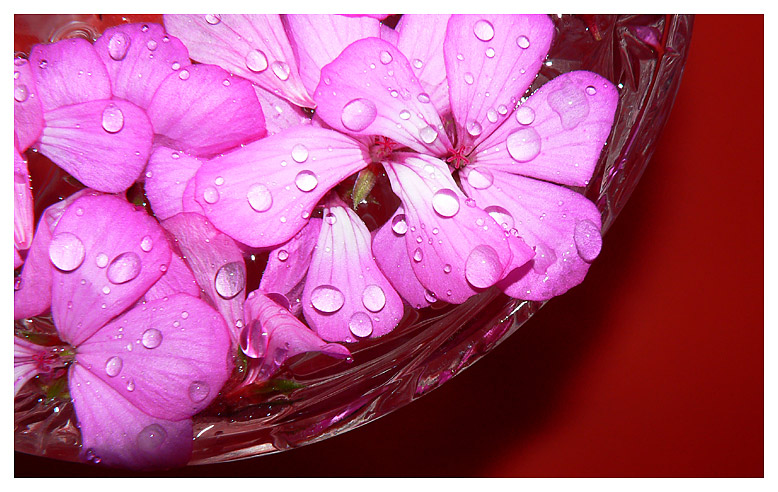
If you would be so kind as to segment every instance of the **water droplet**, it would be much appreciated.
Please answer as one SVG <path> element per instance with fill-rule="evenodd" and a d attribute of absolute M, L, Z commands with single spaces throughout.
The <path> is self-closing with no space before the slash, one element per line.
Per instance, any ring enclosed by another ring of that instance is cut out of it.
<path fill-rule="evenodd" d="M 585 120 L 589 113 L 589 104 L 585 93 L 577 87 L 573 85 L 568 85 L 555 91 L 548 95 L 547 99 L 548 105 L 559 115 L 562 127 L 566 130 L 572 130 L 580 123 Z"/>
<path fill-rule="evenodd" d="M 465 264 L 465 276 L 467 280 L 473 287 L 480 288 L 487 288 L 496 283 L 500 278 L 503 268 L 500 262 L 499 255 L 492 246 L 482 244 L 473 249 L 470 253 Z"/>
<path fill-rule="evenodd" d="M 487 189 L 493 184 L 494 178 L 491 172 L 487 168 L 473 167 L 466 167 L 467 173 L 466 178 L 469 185 L 476 189 Z"/>
<path fill-rule="evenodd" d="M 106 361 L 105 370 L 106 374 L 110 377 L 116 377 L 121 371 L 123 364 L 122 358 L 115 356 L 110 358 Z"/>
<path fill-rule="evenodd" d="M 434 128 L 430 126 L 426 126 L 421 129 L 419 134 L 422 141 L 428 144 L 432 144 L 436 140 L 438 136 L 438 132 Z"/>
<path fill-rule="evenodd" d="M 160 424 L 151 424 L 140 431 L 136 438 L 136 442 L 139 448 L 145 452 L 149 453 L 154 452 L 162 446 L 167 437 L 167 433 Z"/>
<path fill-rule="evenodd" d="M 370 336 L 372 334 L 373 328 L 372 322 L 369 315 L 360 311 L 353 314 L 348 323 L 349 329 L 351 333 L 358 337 L 363 338 Z"/>
<path fill-rule="evenodd" d="M 351 101 L 344 106 L 341 115 L 341 121 L 348 130 L 355 131 L 361 131 L 365 129 L 376 119 L 377 113 L 377 109 L 374 103 L 368 99 L 360 98 Z"/>
<path fill-rule="evenodd" d="M 147 46 L 148 50 L 153 51 L 157 49 L 158 45 L 158 43 L 154 40 L 150 40 L 147 42 Z"/>
<path fill-rule="evenodd" d="M 585 90 L 588 95 L 595 95 L 597 92 L 596 88 L 593 86 L 587 86 Z"/>
<path fill-rule="evenodd" d="M 127 383 L 126 388 L 128 392 L 133 392 L 135 389 L 135 383 L 133 379 L 131 379 L 133 378 L 129 379 Z"/>
<path fill-rule="evenodd" d="M 222 186 L 223 185 L 225 181 L 223 177 L 221 176 L 219 176 L 214 179 L 214 184 L 218 186 Z"/>
<path fill-rule="evenodd" d="M 140 245 L 141 248 L 144 252 L 148 252 L 152 250 L 153 246 L 153 241 L 151 237 L 147 235 L 142 238 Z"/>
<path fill-rule="evenodd" d="M 430 100 L 431 100 L 429 95 L 425 93 L 420 93 L 417 97 L 418 101 L 425 104 L 430 102 Z"/>
<path fill-rule="evenodd" d="M 268 344 L 268 334 L 259 321 L 255 320 L 241 330 L 240 339 L 241 350 L 249 357 L 256 359 L 264 357 Z"/>
<path fill-rule="evenodd" d="M 131 42 L 131 38 L 123 32 L 118 32 L 113 34 L 108 43 L 108 52 L 111 59 L 118 61 L 124 59 L 128 51 Z"/>
<path fill-rule="evenodd" d="M 412 62 L 413 66 L 417 69 L 421 69 L 423 67 L 423 63 L 422 60 L 418 59 L 414 59 Z"/>
<path fill-rule="evenodd" d="M 464 56 L 460 53 L 459 52 L 456 56 L 457 60 L 462 61 L 464 61 Z"/>
<path fill-rule="evenodd" d="M 108 267 L 107 276 L 110 281 L 115 284 L 122 284 L 130 281 L 136 278 L 139 274 L 141 270 L 141 261 L 138 255 L 133 252 L 125 252 L 115 257 Z"/>
<path fill-rule="evenodd" d="M 294 161 L 298 163 L 303 163 L 308 159 L 309 153 L 307 147 L 301 144 L 297 144 L 292 148 L 291 155 Z"/>
<path fill-rule="evenodd" d="M 476 37 L 480 40 L 485 42 L 491 40 L 494 36 L 494 29 L 492 25 L 489 21 L 481 19 L 474 24 L 473 31 Z"/>
<path fill-rule="evenodd" d="M 178 62 L 173 62 L 171 66 L 171 69 L 174 71 L 176 71 L 180 69 L 181 68 L 181 64 Z"/>
<path fill-rule="evenodd" d="M 363 292 L 362 301 L 365 308 L 373 312 L 377 312 L 383 309 L 386 303 L 386 298 L 383 289 L 377 285 L 373 284 L 367 286 Z"/>
<path fill-rule="evenodd" d="M 517 122 L 523 125 L 529 125 L 533 123 L 535 118 L 535 113 L 533 109 L 527 106 L 520 106 L 516 111 L 515 115 Z"/>
<path fill-rule="evenodd" d="M 14 97 L 15 101 L 22 103 L 28 99 L 29 93 L 27 86 L 24 84 L 17 84 L 14 89 Z"/>
<path fill-rule="evenodd" d="M 41 60 L 38 65 L 40 69 L 46 69 L 48 65 L 48 64 L 47 60 Z"/>
<path fill-rule="evenodd" d="M 408 110 L 404 109 L 400 111 L 399 115 L 400 119 L 405 120 L 406 120 L 410 119 L 411 115 L 411 114 Z"/>
<path fill-rule="evenodd" d="M 201 402 L 207 398 L 210 392 L 210 387 L 206 382 L 200 381 L 194 381 L 190 384 L 189 391 L 189 396 L 192 402 L 197 403 Z"/>
<path fill-rule="evenodd" d="M 599 227 L 589 219 L 585 219 L 577 222 L 574 231 L 574 242 L 579 255 L 586 262 L 591 263 L 600 253 L 602 245 L 602 239 Z"/>
<path fill-rule="evenodd" d="M 495 50 L 492 48 L 490 47 L 486 49 L 485 54 L 487 58 L 494 58 L 495 54 Z"/>
<path fill-rule="evenodd" d="M 277 257 L 279 261 L 283 262 L 287 260 L 289 256 L 289 253 L 285 250 L 281 250 L 277 253 Z"/>
<path fill-rule="evenodd" d="M 515 161 L 522 162 L 526 162 L 530 161 L 539 155 L 541 148 L 541 138 L 537 131 L 531 127 L 527 127 L 518 130 L 509 135 L 506 141 L 506 145 L 508 152 Z"/>
<path fill-rule="evenodd" d="M 288 80 L 290 75 L 290 67 L 285 62 L 281 61 L 275 61 L 271 64 L 271 68 L 274 74 L 279 80 L 284 81 Z"/>
<path fill-rule="evenodd" d="M 209 186 L 203 192 L 203 199 L 209 204 L 213 204 L 217 202 L 220 198 L 219 192 L 216 188 Z"/>
<path fill-rule="evenodd" d="M 161 331 L 155 328 L 151 328 L 144 331 L 141 337 L 141 342 L 144 347 L 148 349 L 153 349 L 159 346 L 162 342 L 163 336 Z"/>
<path fill-rule="evenodd" d="M 111 291 L 109 285 L 108 287 L 107 285 L 103 287 L 102 292 L 106 295 L 110 294 Z"/>
<path fill-rule="evenodd" d="M 446 264 L 443 269 L 444 273 L 450 273 L 452 269 L 452 266 L 450 264 Z"/>
<path fill-rule="evenodd" d="M 307 170 L 303 170 L 296 175 L 295 180 L 295 184 L 301 191 L 305 192 L 309 192 L 316 188 L 318 184 L 318 180 L 315 174 L 311 171 Z"/>
<path fill-rule="evenodd" d="M 385 65 L 386 65 L 392 62 L 393 58 L 391 54 L 390 53 L 386 51 L 382 51 L 379 56 L 380 62 Z"/>
<path fill-rule="evenodd" d="M 261 50 L 255 49 L 250 51 L 246 56 L 246 65 L 249 70 L 255 73 L 260 73 L 264 71 L 268 68 L 268 61 L 266 56 Z"/>
<path fill-rule="evenodd" d="M 247 190 L 247 199 L 251 208 L 258 212 L 263 212 L 268 210 L 272 205 L 272 196 L 270 190 L 264 184 L 254 184 Z"/>
<path fill-rule="evenodd" d="M 211 25 L 216 25 L 220 23 L 221 21 L 220 16 L 217 14 L 206 14 L 205 17 L 206 22 Z"/>
<path fill-rule="evenodd" d="M 530 41 L 528 37 L 523 35 L 521 35 L 517 37 L 516 42 L 519 47 L 523 49 L 527 49 L 530 45 Z"/>
<path fill-rule="evenodd" d="M 187 311 L 183 311 L 181 314 L 182 319 L 187 319 L 189 317 L 189 313 Z"/>
<path fill-rule="evenodd" d="M 19 276 L 14 279 L 14 291 L 17 291 L 21 289 L 22 283 L 22 278 L 23 277 Z"/>
<path fill-rule="evenodd" d="M 145 24 L 143 26 L 142 24 L 141 31 L 143 32 L 147 32 L 149 30 L 149 26 Z"/>
<path fill-rule="evenodd" d="M 178 75 L 179 79 L 183 80 L 187 80 L 190 76 L 190 73 L 187 71 L 189 70 L 181 70 Z"/>
<path fill-rule="evenodd" d="M 218 269 L 214 279 L 214 287 L 219 296 L 225 299 L 231 299 L 237 296 L 245 287 L 245 269 L 241 262 L 229 262 Z"/>
<path fill-rule="evenodd" d="M 413 260 L 417 262 L 421 262 L 423 258 L 423 254 L 420 248 L 416 248 L 414 251 L 413 256 L 412 255 Z"/>
<path fill-rule="evenodd" d="M 493 123 L 497 122 L 498 118 L 498 115 L 494 108 L 489 108 L 487 112 L 487 118 L 489 122 Z"/>
<path fill-rule="evenodd" d="M 49 248 L 49 257 L 54 266 L 63 271 L 72 271 L 79 267 L 83 262 L 85 255 L 85 247 L 79 238 L 74 234 L 67 232 L 62 232 L 54 236 L 51 241 Z"/>
<path fill-rule="evenodd" d="M 102 126 L 105 131 L 109 133 L 117 133 L 123 128 L 124 122 L 124 115 L 118 106 L 112 103 L 111 102 L 104 110 L 102 114 Z"/>
<path fill-rule="evenodd" d="M 399 92 L 395 90 L 391 90 L 390 93 L 391 97 L 395 98 L 399 96 Z"/>
<path fill-rule="evenodd" d="M 482 130 L 482 128 L 480 124 L 476 121 L 471 121 L 467 123 L 467 131 L 471 136 L 476 137 L 481 134 Z"/>
<path fill-rule="evenodd" d="M 332 212 L 328 212 L 324 217 L 324 221 L 328 224 L 330 225 L 334 225 L 337 221 L 337 217 Z"/>
<path fill-rule="evenodd" d="M 467 71 L 464 75 L 464 80 L 468 85 L 472 85 L 474 82 L 474 77 L 472 73 L 468 72 Z"/>
<path fill-rule="evenodd" d="M 489 206 L 484 209 L 503 229 L 508 230 L 512 229 L 514 227 L 515 223 L 513 216 L 507 210 L 502 207 L 494 205 L 496 206 Z"/>
<path fill-rule="evenodd" d="M 326 313 L 332 313 L 338 311 L 343 306 L 345 299 L 344 294 L 336 287 L 327 284 L 315 287 L 311 294 L 311 303 L 316 310 Z"/>
<path fill-rule="evenodd" d="M 392 230 L 399 235 L 403 235 L 407 232 L 408 228 L 405 215 L 403 214 L 398 214 L 393 217 L 392 222 Z"/>
<path fill-rule="evenodd" d="M 454 190 L 448 189 L 441 189 L 434 194 L 432 200 L 432 206 L 436 213 L 443 217 L 452 217 L 458 213 L 460 207 L 459 198 Z"/>
<path fill-rule="evenodd" d="M 224 79 L 222 83 L 224 87 L 229 87 L 231 84 L 230 80 L 226 79 Z"/>

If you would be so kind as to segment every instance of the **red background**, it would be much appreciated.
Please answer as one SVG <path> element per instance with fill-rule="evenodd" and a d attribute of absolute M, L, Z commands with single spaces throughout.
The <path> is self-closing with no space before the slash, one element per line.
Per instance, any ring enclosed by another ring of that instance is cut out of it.
<path fill-rule="evenodd" d="M 429 395 L 373 423 L 324 442 L 279 454 L 239 462 L 175 470 L 157 476 L 541 476 L 705 476 L 763 476 L 764 290 L 764 16 L 697 16 L 686 71 L 672 114 L 654 156 L 632 198 L 606 237 L 604 248 L 584 284 L 548 304 L 534 319 L 477 364 Z M 16 476 L 122 476 L 119 472 L 16 454 Z"/>

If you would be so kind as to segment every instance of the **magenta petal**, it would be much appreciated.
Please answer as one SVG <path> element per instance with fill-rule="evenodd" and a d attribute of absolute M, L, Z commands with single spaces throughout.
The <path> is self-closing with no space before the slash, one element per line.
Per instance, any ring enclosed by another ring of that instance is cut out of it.
<path fill-rule="evenodd" d="M 181 213 L 164 221 L 163 225 L 175 238 L 176 242 L 193 273 L 200 287 L 227 322 L 232 340 L 237 344 L 239 332 L 243 325 L 243 304 L 246 294 L 246 268 L 241 251 L 231 238 L 218 230 L 203 216 L 196 213 Z"/>
<path fill-rule="evenodd" d="M 489 214 L 477 206 L 475 201 L 466 197 L 458 188 L 444 162 L 429 156 L 399 153 L 395 155 L 395 161 L 384 163 L 392 188 L 402 201 L 407 225 L 405 240 L 408 253 L 411 257 L 413 270 L 422 285 L 430 291 L 429 296 L 451 303 L 461 303 L 476 293 L 497 283 L 517 264 L 523 264 L 535 255 L 529 247 L 518 245 L 511 246 L 510 242 L 519 240 L 502 229 Z M 523 255 L 518 259 L 513 256 L 523 251 Z"/>
<path fill-rule="evenodd" d="M 73 202 L 65 211 L 54 230 L 49 250 L 49 258 L 54 265 L 52 296 L 52 314 L 62 339 L 73 345 L 78 345 L 90 336 L 109 320 L 125 310 L 137 300 L 157 281 L 169 264 L 171 252 L 162 228 L 144 211 L 115 196 L 84 196 Z"/>
<path fill-rule="evenodd" d="M 253 347 L 260 350 L 253 350 L 249 347 L 242 347 L 256 358 L 262 358 L 258 380 L 263 381 L 269 379 L 287 359 L 302 353 L 313 352 L 320 352 L 331 357 L 346 358 L 351 355 L 347 348 L 337 343 L 327 343 L 318 336 L 287 310 L 276 303 L 260 291 L 254 291 L 249 294 L 245 306 L 245 314 L 247 323 L 245 340 L 255 342 Z"/>
<path fill-rule="evenodd" d="M 77 104 L 95 100 L 111 99 L 111 83 L 105 67 L 91 43 L 83 38 L 72 38 L 45 45 L 35 45 L 32 49 L 29 60 L 44 113 L 62 106 Z"/>
<path fill-rule="evenodd" d="M 563 293 L 583 281 L 591 261 L 599 254 L 601 221 L 599 212 L 594 204 L 582 195 L 555 184 L 493 170 L 494 184 L 486 188 L 478 189 L 470 185 L 466 179 L 461 182 L 468 195 L 474 198 L 503 228 L 516 234 L 535 250 L 535 256 L 526 266 L 512 272 L 498 285 L 511 297 L 532 300 L 546 300 Z"/>
<path fill-rule="evenodd" d="M 291 238 L 304 226 L 317 203 L 329 190 L 345 178 L 365 167 L 369 161 L 367 149 L 349 137 L 334 131 L 305 125 L 289 128 L 281 133 L 252 143 L 206 162 L 196 174 L 196 198 L 216 227 L 238 241 L 254 247 L 274 246 L 285 242 Z"/>
<path fill-rule="evenodd" d="M 164 20 L 167 31 L 179 38 L 187 47 L 192 59 L 200 62 L 218 65 L 230 72 L 245 78 L 273 93 L 285 98 L 301 107 L 313 107 L 314 103 L 304 88 L 298 72 L 297 62 L 279 15 L 223 15 L 209 14 L 207 15 L 165 15 Z"/>
<path fill-rule="evenodd" d="M 285 15 L 284 20 L 287 26 L 291 41 L 295 47 L 299 62 L 300 74 L 303 83 L 309 94 L 313 93 L 319 82 L 322 67 L 333 61 L 349 44 L 360 39 L 368 37 L 379 37 L 380 31 L 380 21 L 370 17 L 348 17 L 340 15 L 329 15 L 325 14 L 311 15 L 298 15 Z"/>
<path fill-rule="evenodd" d="M 460 137 L 459 145 L 472 148 L 493 132 L 507 117 L 533 81 L 549 49 L 555 30 L 553 23 L 547 15 L 453 15 L 449 21 L 444 45 L 444 51 L 452 111 L 457 124 L 457 133 Z"/>
<path fill-rule="evenodd" d="M 151 151 L 152 129 L 145 112 L 133 104 L 122 100 L 102 100 L 61 107 L 44 114 L 46 124 L 40 140 L 39 151 L 87 186 L 100 191 L 115 193 L 126 190 L 140 175 Z"/>
<path fill-rule="evenodd" d="M 166 35 L 163 27 L 158 24 L 144 24 L 136 23 L 111 27 L 94 43 L 94 47 L 106 67 L 110 77 L 114 96 L 130 101 L 144 109 L 148 107 L 155 92 L 161 83 L 169 74 L 191 65 L 186 47 L 176 38 Z"/>
<path fill-rule="evenodd" d="M 304 124 L 310 124 L 311 120 L 300 107 L 293 104 L 255 85 L 254 88 L 265 118 L 266 129 L 268 135 L 274 135 L 289 127 Z"/>
<path fill-rule="evenodd" d="M 403 305 L 402 300 L 376 264 L 372 254 L 370 233 L 359 217 L 339 200 L 332 199 L 325 207 L 323 223 L 309 269 L 302 299 L 304 315 L 310 326 L 323 340 L 352 342 L 361 338 L 376 338 L 386 334 L 396 327 L 403 315 Z"/>
<path fill-rule="evenodd" d="M 371 18 L 378 20 L 383 20 L 393 14 L 340 14 L 345 17 L 358 18 L 364 17 Z"/>
<path fill-rule="evenodd" d="M 439 156 L 444 155 L 451 146 L 436 109 L 414 73 L 410 63 L 396 47 L 386 41 L 376 38 L 367 38 L 352 43 L 331 63 L 322 69 L 322 76 L 314 96 L 318 105 L 316 114 L 334 129 L 356 135 L 381 135 L 421 152 L 428 152 Z"/>
<path fill-rule="evenodd" d="M 411 14 L 402 16 L 397 26 L 397 32 L 399 33 L 398 48 L 410 62 L 415 74 L 440 115 L 446 115 L 450 110 L 448 84 L 446 78 L 446 70 L 442 48 L 450 15 L 428 14 Z"/>
<path fill-rule="evenodd" d="M 426 290 L 416 277 L 411 262 L 404 237 L 408 227 L 403 210 L 401 206 L 393 215 L 388 222 L 374 232 L 372 242 L 372 249 L 376 262 L 384 274 L 402 298 L 417 309 L 427 307 L 435 300 Z"/>
<path fill-rule="evenodd" d="M 517 109 L 506 122 L 477 148 L 475 157 L 477 162 L 490 169 L 499 170 L 568 185 L 585 186 L 592 175 L 601 151 L 610 132 L 618 99 L 617 89 L 608 81 L 594 72 L 576 71 L 563 74 L 545 84 Z"/>
<path fill-rule="evenodd" d="M 14 395 L 16 395 L 23 386 L 40 372 L 40 365 L 47 355 L 47 349 L 39 345 L 30 342 L 20 337 L 14 336 Z"/>
<path fill-rule="evenodd" d="M 152 154 L 146 168 L 145 192 L 154 213 L 158 220 L 164 220 L 183 211 L 183 198 L 187 185 L 202 164 L 200 160 L 182 152 L 165 147 L 157 147 Z"/>
<path fill-rule="evenodd" d="M 200 293 L 200 288 L 192 272 L 183 259 L 176 254 L 172 254 L 170 263 L 167 269 L 160 279 L 147 291 L 144 297 L 146 301 L 162 298 L 173 295 L 177 293 L 183 293 L 195 297 L 199 297 Z"/>
<path fill-rule="evenodd" d="M 18 141 L 18 148 L 23 152 L 39 138 L 43 128 L 43 111 L 29 62 L 21 58 L 14 58 L 14 131 Z"/>
<path fill-rule="evenodd" d="M 249 81 L 232 75 L 219 67 L 211 65 L 194 65 L 167 77 L 158 88 L 148 108 L 148 115 L 156 134 L 163 135 L 165 144 L 196 155 L 213 155 L 262 137 L 266 134 L 264 116 L 255 92 Z"/>
<path fill-rule="evenodd" d="M 14 245 L 17 250 L 25 250 L 29 248 L 32 242 L 34 221 L 33 212 L 33 200 L 30 185 L 27 163 L 15 148 L 14 151 Z"/>
<path fill-rule="evenodd" d="M 192 451 L 193 433 L 192 420 L 188 418 L 176 421 L 171 421 L 150 416 L 124 398 L 121 394 L 76 362 L 69 371 L 69 389 L 75 409 L 81 434 L 82 446 L 81 458 L 87 461 L 98 462 L 104 465 L 139 470 L 163 469 L 183 466 L 188 462 Z"/>

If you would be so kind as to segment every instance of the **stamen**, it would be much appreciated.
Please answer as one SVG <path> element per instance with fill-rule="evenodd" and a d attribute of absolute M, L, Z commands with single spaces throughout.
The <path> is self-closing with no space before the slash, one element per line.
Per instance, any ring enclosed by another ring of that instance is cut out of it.
<path fill-rule="evenodd" d="M 446 160 L 446 162 L 453 165 L 455 169 L 459 169 L 464 166 L 471 163 L 470 159 L 466 156 L 472 151 L 467 147 L 462 146 L 455 149 L 451 150 L 451 154 Z"/>

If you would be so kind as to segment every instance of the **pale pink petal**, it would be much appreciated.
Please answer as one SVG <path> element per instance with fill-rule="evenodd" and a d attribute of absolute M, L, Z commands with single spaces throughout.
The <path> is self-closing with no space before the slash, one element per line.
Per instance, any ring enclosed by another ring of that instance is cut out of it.
<path fill-rule="evenodd" d="M 415 74 L 440 115 L 447 115 L 450 111 L 448 84 L 446 78 L 446 70 L 442 47 L 450 14 L 411 14 L 402 16 L 397 26 L 397 31 L 399 35 L 397 46 L 410 62 Z"/>
<path fill-rule="evenodd" d="M 563 74 L 542 86 L 511 115 L 506 122 L 476 149 L 475 160 L 486 168 L 508 172 L 573 186 L 585 186 L 592 175 L 602 149 L 611 130 L 616 107 L 618 103 L 618 93 L 613 84 L 597 74 L 584 71 L 576 71 Z"/>
<path fill-rule="evenodd" d="M 114 96 L 127 100 L 144 109 L 148 108 L 154 94 L 164 78 L 171 73 L 187 68 L 191 65 L 186 47 L 176 38 L 165 34 L 164 28 L 158 24 L 143 24 L 137 23 L 120 25 L 108 28 L 98 40 L 94 42 L 94 47 L 108 71 Z"/>
<path fill-rule="evenodd" d="M 286 100 L 279 97 L 258 86 L 254 85 L 254 89 L 265 117 L 266 128 L 268 136 L 276 134 L 289 127 L 304 124 L 311 124 L 311 118 L 298 106 L 290 103 Z"/>
<path fill-rule="evenodd" d="M 30 66 L 27 60 L 20 58 L 14 58 L 14 133 L 18 140 L 18 148 L 23 152 L 39 138 L 43 128 L 43 112 L 40 100 Z"/>
<path fill-rule="evenodd" d="M 583 280 L 591 262 L 599 252 L 601 242 L 600 233 L 601 221 L 599 212 L 594 204 L 582 195 L 554 184 L 497 171 L 492 171 L 494 183 L 486 188 L 478 188 L 471 185 L 468 179 L 463 179 L 462 184 L 466 193 L 477 201 L 505 230 L 521 237 L 526 244 L 534 249 L 536 256 L 524 266 L 512 272 L 498 285 L 511 297 L 532 300 L 546 300 L 563 293 Z M 475 164 L 470 172 L 490 172 Z"/>
<path fill-rule="evenodd" d="M 357 18 L 366 17 L 375 19 L 380 21 L 385 19 L 391 15 L 393 14 L 340 14 L 345 17 Z"/>
<path fill-rule="evenodd" d="M 403 315 L 403 302 L 376 263 L 371 250 L 371 237 L 367 228 L 358 216 L 338 199 L 330 199 L 324 209 L 324 219 L 308 272 L 302 299 L 304 315 L 310 326 L 323 340 L 352 342 L 364 338 L 375 338 L 385 335 L 396 327 Z"/>
<path fill-rule="evenodd" d="M 68 381 L 70 394 L 74 405 L 81 434 L 82 448 L 80 455 L 82 460 L 108 466 L 139 470 L 165 469 L 183 466 L 188 462 L 192 452 L 193 432 L 192 420 L 188 418 L 176 421 L 171 421 L 150 416 L 124 398 L 114 389 L 76 362 L 70 368 Z"/>
<path fill-rule="evenodd" d="M 49 248 L 49 258 L 56 268 L 53 272 L 52 287 L 52 313 L 61 338 L 72 345 L 79 345 L 108 321 L 128 308 L 136 301 L 160 278 L 170 261 L 171 252 L 162 228 L 144 209 L 135 207 L 118 196 L 105 195 L 101 196 L 84 196 L 71 203 L 62 215 L 53 232 Z"/>
<path fill-rule="evenodd" d="M 167 31 L 177 37 L 186 45 L 193 60 L 218 65 L 230 72 L 245 78 L 273 93 L 303 107 L 314 107 L 313 102 L 303 86 L 294 53 L 278 14 L 260 15 L 165 15 L 164 20 Z"/>
<path fill-rule="evenodd" d="M 146 301 L 162 298 L 178 293 L 183 293 L 195 297 L 199 296 L 201 290 L 192 272 L 183 259 L 176 254 L 172 254 L 170 263 L 167 269 L 160 279 L 147 291 L 144 297 Z"/>
<path fill-rule="evenodd" d="M 399 38 L 398 32 L 394 29 L 382 23 L 379 25 L 380 31 L 379 37 L 384 40 L 395 46 L 397 46 Z"/>
<path fill-rule="evenodd" d="M 457 124 L 458 144 L 471 149 L 493 132 L 508 116 L 533 81 L 549 49 L 555 30 L 553 23 L 547 15 L 453 15 L 449 21 L 445 40 L 443 44 L 452 111 Z"/>
<path fill-rule="evenodd" d="M 111 99 L 111 83 L 105 67 L 91 43 L 83 38 L 72 38 L 62 40 L 52 44 L 36 45 L 32 48 L 29 59 L 38 94 L 44 113 L 62 106 L 77 104 L 97 100 Z"/>
<path fill-rule="evenodd" d="M 41 365 L 48 353 L 47 348 L 30 342 L 17 336 L 14 336 L 14 396 L 31 379 L 37 375 L 42 369 Z"/>
<path fill-rule="evenodd" d="M 281 133 L 252 143 L 206 162 L 196 174 L 196 198 L 213 224 L 236 240 L 254 247 L 274 246 L 285 242 L 291 238 L 304 226 L 317 203 L 329 190 L 345 178 L 365 167 L 369 161 L 368 150 L 349 137 L 337 132 L 305 125 L 289 128 Z"/>
<path fill-rule="evenodd" d="M 397 153 L 392 161 L 384 163 L 392 188 L 402 201 L 407 227 L 405 242 L 413 270 L 421 284 L 429 291 L 428 295 L 449 303 L 462 303 L 473 295 L 497 283 L 517 264 L 523 264 L 535 255 L 528 246 L 517 244 L 511 247 L 510 242 L 520 240 L 506 232 L 473 200 L 466 197 L 458 188 L 445 164 L 440 160 L 424 155 Z M 518 259 L 513 256 L 523 252 Z"/>
<path fill-rule="evenodd" d="M 350 44 L 332 63 L 323 67 L 321 80 L 314 95 L 317 105 L 316 114 L 334 129 L 356 135 L 382 135 L 418 151 L 443 156 L 451 147 L 436 109 L 414 73 L 408 60 L 394 45 L 377 38 L 366 38 Z"/>
<path fill-rule="evenodd" d="M 194 176 L 196 171 L 202 165 L 202 161 L 195 157 L 188 155 L 183 152 L 166 147 L 160 146 L 155 149 L 150 158 L 146 168 L 145 178 L 145 192 L 154 213 L 158 220 L 164 220 L 183 211 L 183 196 L 188 183 Z"/>
<path fill-rule="evenodd" d="M 350 17 L 339 15 L 319 14 L 313 15 L 299 14 L 297 15 L 285 15 L 284 19 L 290 39 L 296 49 L 302 81 L 309 94 L 314 92 L 319 82 L 322 67 L 333 61 L 349 44 L 360 39 L 368 37 L 380 37 L 379 20 L 369 17 Z"/>
<path fill-rule="evenodd" d="M 26 250 L 32 245 L 34 221 L 33 212 L 33 200 L 30 185 L 27 163 L 15 147 L 14 152 L 14 245 L 17 250 Z"/>
<path fill-rule="evenodd" d="M 262 110 L 253 87 L 249 81 L 232 75 L 221 68 L 213 65 L 193 65 L 168 76 L 155 92 L 147 111 L 155 133 L 163 136 L 162 143 L 196 155 L 213 155 L 265 136 L 265 122 Z"/>
<path fill-rule="evenodd" d="M 101 191 L 114 193 L 126 190 L 140 175 L 151 151 L 152 137 L 152 128 L 144 111 L 133 104 L 122 100 L 101 100 L 66 106 L 44 113 L 46 125 L 41 136 L 39 147 L 40 152 L 88 187 Z"/>

